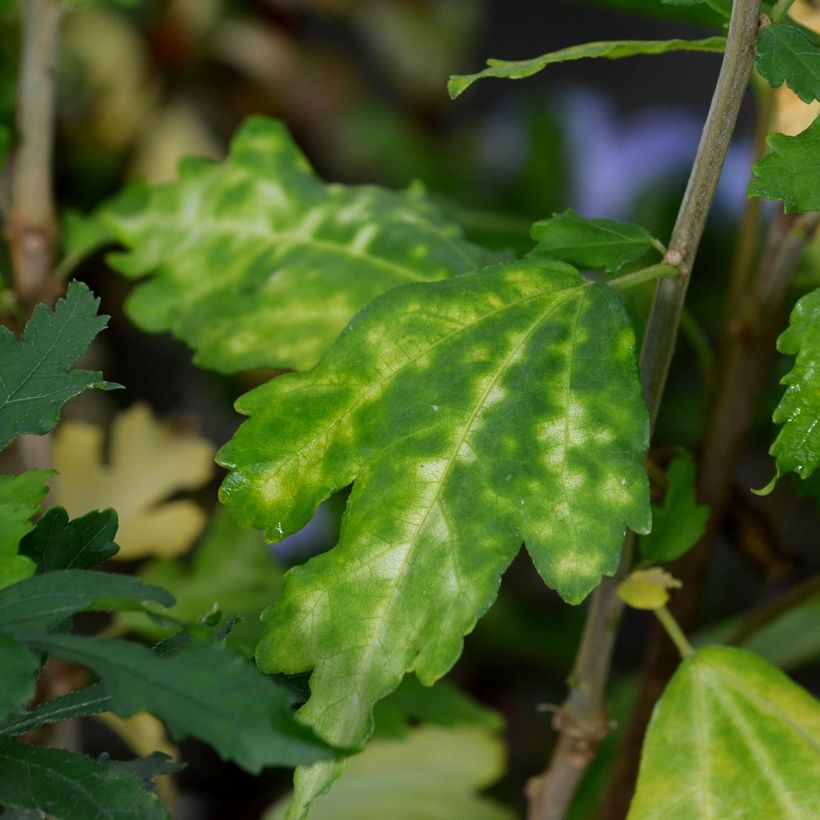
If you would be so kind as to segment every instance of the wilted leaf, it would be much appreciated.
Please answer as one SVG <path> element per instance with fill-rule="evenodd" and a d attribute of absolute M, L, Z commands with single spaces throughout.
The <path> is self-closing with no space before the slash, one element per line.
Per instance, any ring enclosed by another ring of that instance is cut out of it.
<path fill-rule="evenodd" d="M 147 790 L 142 779 L 124 768 L 96 761 L 84 755 L 60 750 L 35 747 L 0 737 L 0 804 L 10 808 L 41 812 L 54 820 L 89 820 L 93 818 L 108 818 L 112 820 L 166 820 L 168 814 L 154 793 Z"/>
<path fill-rule="evenodd" d="M 194 348 L 198 364 L 227 373 L 258 366 L 306 368 L 314 364 L 357 309 L 393 286 L 410 281 L 436 280 L 473 269 L 493 259 L 488 253 L 464 240 L 457 225 L 446 220 L 419 189 L 398 194 L 373 187 L 326 185 L 315 174 L 280 122 L 252 117 L 234 137 L 229 158 L 221 163 L 190 159 L 181 164 L 179 182 L 156 189 L 135 185 L 97 214 L 129 252 L 111 257 L 111 262 L 124 276 L 152 277 L 129 298 L 128 312 L 147 331 L 170 330 Z"/>
<path fill-rule="evenodd" d="M 438 283 L 398 287 L 360 312 L 317 368 L 308 373 L 282 376 L 240 399 L 238 409 L 250 416 L 218 457 L 231 471 L 221 495 L 242 524 L 268 528 L 268 537 L 280 537 L 303 526 L 323 499 L 355 480 L 338 547 L 286 573 L 282 596 L 267 615 L 269 625 L 256 654 L 263 670 L 295 673 L 313 669 L 310 699 L 301 716 L 339 746 L 360 744 L 370 731 L 370 708 L 414 669 L 424 684 L 433 682 L 450 668 L 461 652 L 462 639 L 494 600 L 500 577 L 524 541 L 543 579 L 570 602 L 578 602 L 617 564 L 625 525 L 646 533 L 650 523 L 647 481 L 643 464 L 649 429 L 636 368 L 633 332 L 619 295 L 607 286 L 588 283 L 564 263 L 532 258 Z"/>
<path fill-rule="evenodd" d="M 117 515 L 114 510 L 94 511 L 70 521 L 67 512 L 62 507 L 51 507 L 33 529 L 20 541 L 20 553 L 35 562 L 38 572 L 46 572 L 61 569 L 86 569 L 105 562 L 119 550 L 113 540 L 117 530 Z"/>
<path fill-rule="evenodd" d="M 793 137 L 774 133 L 766 139 L 771 151 L 753 166 L 753 178 L 748 191 L 750 197 L 754 196 L 783 201 L 786 213 L 815 211 L 820 209 L 820 164 L 816 159 L 820 150 L 820 118 L 816 118 L 806 130 Z"/>
<path fill-rule="evenodd" d="M 161 719 L 175 739 L 193 736 L 208 743 L 224 758 L 232 760 L 252 773 L 273 765 L 302 765 L 332 757 L 332 750 L 295 719 L 290 707 L 290 697 L 282 688 L 258 672 L 253 665 L 221 644 L 192 642 L 174 654 L 162 656 L 136 643 L 117 640 L 90 639 L 78 636 L 53 633 L 25 639 L 26 645 L 89 668 L 102 679 L 111 698 L 111 710 L 124 717 L 147 711 Z"/>
<path fill-rule="evenodd" d="M 688 453 L 681 450 L 670 464 L 666 474 L 667 485 L 662 506 L 654 509 L 652 531 L 640 539 L 640 549 L 646 563 L 659 563 L 671 561 L 685 553 L 695 545 L 705 530 L 709 515 L 709 508 L 698 504 L 695 489 L 695 465 Z"/>
<path fill-rule="evenodd" d="M 629 813 L 630 820 L 689 820 L 693 818 L 770 818 L 804 820 L 820 816 L 820 704 L 775 667 L 743 650 L 712 646 L 700 650 L 693 656 L 684 660 L 656 706 L 644 742 L 637 791 Z"/>
<path fill-rule="evenodd" d="M 775 88 L 780 86 L 785 82 L 806 104 L 820 97 L 820 45 L 816 36 L 804 28 L 788 23 L 775 23 L 762 28 L 759 35 L 756 59 L 756 66 L 761 75 Z"/>
<path fill-rule="evenodd" d="M 311 820 L 450 820 L 458 818 L 473 820 L 512 820 L 513 812 L 478 793 L 501 777 L 504 770 L 504 748 L 500 741 L 487 731 L 471 727 L 448 728 L 424 727 L 412 730 L 405 739 L 397 740 L 376 739 L 360 754 L 348 760 L 342 777 L 333 790 L 316 801 L 310 812 Z M 280 820 L 286 815 L 284 802 L 265 815 L 265 820 Z"/>
<path fill-rule="evenodd" d="M 10 713 L 26 705 L 34 696 L 34 684 L 39 668 L 39 661 L 27 651 L 23 646 L 10 636 L 0 633 L 0 689 L 0 721 L 4 720 Z"/>
<path fill-rule="evenodd" d="M 47 492 L 45 484 L 53 475 L 52 470 L 31 470 L 16 476 L 0 475 L 0 589 L 30 576 L 36 571 L 36 564 L 26 556 L 17 555 L 21 539 L 34 528 L 32 519 L 39 511 Z"/>
<path fill-rule="evenodd" d="M 84 284 L 74 281 L 69 284 L 66 297 L 58 301 L 53 312 L 43 304 L 36 307 L 20 341 L 5 326 L 0 326 L 0 450 L 21 434 L 43 434 L 53 429 L 58 424 L 60 409 L 65 402 L 91 388 L 110 389 L 120 386 L 102 380 L 102 372 L 72 369 L 73 365 L 107 323 L 108 316 L 96 315 L 99 301 Z"/>
<path fill-rule="evenodd" d="M 487 62 L 488 68 L 475 74 L 451 76 L 448 83 L 448 90 L 451 98 L 456 98 L 479 79 L 490 78 L 522 79 L 532 76 L 552 64 L 588 58 L 618 59 L 638 55 L 660 54 L 675 51 L 692 51 L 723 52 L 726 42 L 724 37 L 711 37 L 700 40 L 685 40 L 679 39 L 661 40 L 631 40 L 592 42 L 573 46 L 548 53 L 532 59 L 513 61 L 490 58 Z"/>
<path fill-rule="evenodd" d="M 53 496 L 73 517 L 101 507 L 111 507 L 117 510 L 119 520 L 117 560 L 132 560 L 152 555 L 173 556 L 187 550 L 206 523 L 206 515 L 198 505 L 188 500 L 166 500 L 180 490 L 193 490 L 205 483 L 212 475 L 214 448 L 208 441 L 192 433 L 177 430 L 155 419 L 146 405 L 137 404 L 116 416 L 111 426 L 108 464 L 102 462 L 104 434 L 101 428 L 82 422 L 68 421 L 58 430 L 54 444 L 54 462 L 59 474 L 53 485 Z"/>
<path fill-rule="evenodd" d="M 783 425 L 770 450 L 770 454 L 776 458 L 777 473 L 771 483 L 761 492 L 765 494 L 772 490 L 779 476 L 793 470 L 803 479 L 809 478 L 820 463 L 820 289 L 816 289 L 800 299 L 795 306 L 790 317 L 790 325 L 777 340 L 777 348 L 781 353 L 797 356 L 794 365 L 781 381 L 787 388 L 773 415 L 773 422 Z"/>

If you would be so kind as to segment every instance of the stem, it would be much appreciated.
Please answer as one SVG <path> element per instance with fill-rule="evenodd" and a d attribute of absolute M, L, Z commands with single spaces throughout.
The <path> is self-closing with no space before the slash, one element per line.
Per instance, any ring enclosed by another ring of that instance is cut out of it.
<path fill-rule="evenodd" d="M 654 610 L 656 616 L 670 638 L 678 650 L 682 658 L 686 658 L 695 654 L 695 650 L 681 629 L 674 617 L 666 606 L 662 606 Z"/>
<path fill-rule="evenodd" d="M 657 417 L 671 361 L 692 267 L 725 158 L 754 59 L 760 0 L 735 0 L 722 65 L 698 149 L 664 261 L 679 268 L 680 275 L 659 280 L 649 318 L 639 367 L 652 428 Z M 603 581 L 594 594 L 575 664 L 574 689 L 556 717 L 556 726 L 561 736 L 549 767 L 545 773 L 528 784 L 530 820 L 552 820 L 566 815 L 581 779 L 608 727 L 603 696 L 622 607 L 615 589 L 631 563 L 631 544 L 635 537 L 630 535 L 625 544 L 620 567 L 613 579 Z"/>

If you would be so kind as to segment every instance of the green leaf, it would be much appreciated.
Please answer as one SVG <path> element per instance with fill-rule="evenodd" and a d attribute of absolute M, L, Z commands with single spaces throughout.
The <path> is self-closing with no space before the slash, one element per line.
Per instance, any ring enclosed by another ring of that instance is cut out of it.
<path fill-rule="evenodd" d="M 192 561 L 172 560 L 148 562 L 139 571 L 139 577 L 147 583 L 159 585 L 172 592 L 178 603 L 167 614 L 181 621 L 193 622 L 216 606 L 227 616 L 239 616 L 242 620 L 234 626 L 226 640 L 230 646 L 251 654 L 262 632 L 260 614 L 280 590 L 282 573 L 271 557 L 266 539 L 259 531 L 239 529 L 226 509 L 220 507 Z M 172 630 L 138 613 L 123 613 L 117 617 L 117 626 L 123 630 L 133 630 L 154 640 L 167 636 Z"/>
<path fill-rule="evenodd" d="M 92 639 L 71 635 L 54 633 L 25 639 L 27 645 L 89 668 L 102 679 L 111 697 L 111 709 L 124 718 L 145 710 L 161 719 L 175 739 L 193 736 L 208 743 L 225 759 L 232 760 L 250 772 L 257 773 L 266 766 L 308 764 L 333 756 L 331 749 L 295 718 L 290 707 L 290 697 L 285 690 L 258 672 L 253 665 L 221 644 L 192 642 L 174 654 L 162 656 L 136 643 L 117 640 Z"/>
<path fill-rule="evenodd" d="M 0 590 L 0 632 L 24 637 L 29 633 L 54 629 L 78 612 L 91 609 L 113 610 L 123 608 L 141 607 L 142 602 L 152 601 L 167 606 L 174 605 L 173 595 L 160 588 L 146 585 L 134 577 L 94 571 L 69 569 L 52 571 L 32 577 Z"/>
<path fill-rule="evenodd" d="M 665 250 L 660 242 L 639 225 L 606 219 L 583 219 L 569 209 L 562 213 L 537 223 L 532 227 L 532 237 L 539 243 L 532 253 L 563 261 L 582 268 L 603 268 L 609 273 L 617 272 L 624 265 L 640 258 L 652 247 L 664 254 Z"/>
<path fill-rule="evenodd" d="M 455 99 L 479 79 L 490 78 L 524 79 L 541 71 L 551 64 L 590 58 L 619 59 L 632 56 L 658 54 L 676 51 L 701 51 L 722 53 L 726 42 L 724 37 L 712 37 L 699 40 L 672 39 L 668 40 L 631 40 L 592 42 L 561 49 L 528 60 L 510 61 L 491 58 L 487 62 L 488 67 L 482 71 L 471 75 L 452 75 L 448 83 L 448 90 L 451 98 Z"/>
<path fill-rule="evenodd" d="M 649 429 L 637 373 L 634 335 L 619 295 L 609 286 L 588 283 L 566 264 L 534 257 L 438 283 L 396 288 L 360 312 L 313 372 L 283 376 L 241 398 L 237 409 L 251 415 L 217 459 L 232 470 L 220 493 L 241 524 L 268 527 L 268 537 L 280 537 L 303 526 L 323 499 L 355 480 L 337 548 L 287 572 L 282 596 L 266 615 L 269 625 L 256 654 L 264 671 L 298 673 L 314 668 L 304 720 L 337 745 L 358 745 L 370 734 L 370 708 L 414 669 L 426 685 L 443 675 L 459 656 L 463 639 L 494 600 L 500 577 L 524 541 L 541 576 L 569 602 L 578 602 L 617 566 L 625 525 L 644 533 L 650 526 L 647 480 L 643 465 Z"/>
<path fill-rule="evenodd" d="M 34 526 L 31 519 L 37 514 L 47 493 L 46 482 L 55 474 L 50 470 L 31 470 L 16 476 L 0 475 L 0 589 L 30 576 L 36 571 L 36 565 L 27 557 L 18 555 L 19 542 Z"/>
<path fill-rule="evenodd" d="M 799 299 L 792 312 L 789 326 L 777 339 L 777 348 L 780 353 L 797 356 L 794 365 L 781 381 L 787 388 L 773 415 L 773 422 L 783 425 L 770 450 L 770 454 L 775 457 L 777 471 L 774 479 L 760 494 L 766 494 L 772 490 L 779 477 L 792 470 L 803 479 L 808 479 L 820 464 L 820 357 L 820 287 Z"/>
<path fill-rule="evenodd" d="M 316 801 L 310 815 L 311 820 L 442 820 L 465 818 L 471 820 L 512 820 L 514 814 L 508 809 L 476 793 L 500 779 L 504 769 L 504 748 L 497 738 L 483 730 L 471 727 L 452 729 L 425 727 L 412 730 L 404 740 L 374 740 L 365 751 L 347 761 L 344 774 L 334 791 Z M 283 802 L 266 814 L 264 820 L 279 820 L 285 816 L 285 806 Z"/>
<path fill-rule="evenodd" d="M 8 715 L 20 707 L 26 705 L 34 696 L 34 682 L 39 669 L 39 662 L 26 649 L 10 636 L 0 633 L 0 668 L 2 672 L 0 679 L 0 720 L 4 720 Z"/>
<path fill-rule="evenodd" d="M 356 310 L 396 284 L 440 279 L 488 264 L 494 257 L 463 239 L 459 227 L 446 220 L 419 189 L 396 193 L 372 187 L 328 186 L 316 176 L 281 123 L 251 117 L 233 139 L 229 158 L 221 163 L 187 159 L 180 167 L 180 182 L 159 188 L 133 187 L 98 214 L 130 252 L 111 257 L 112 264 L 123 274 L 134 278 L 154 275 L 129 297 L 128 313 L 141 328 L 151 331 L 169 330 L 194 348 L 198 364 L 226 373 L 261 365 L 305 369 L 315 363 Z"/>
<path fill-rule="evenodd" d="M 766 141 L 771 151 L 753 166 L 753 178 L 747 195 L 783 201 L 786 213 L 815 211 L 820 209 L 820 162 L 816 159 L 820 153 L 820 116 L 806 130 L 793 137 L 782 134 L 771 134 Z"/>
<path fill-rule="evenodd" d="M 121 767 L 93 760 L 85 755 L 59 750 L 35 747 L 0 737 L 0 804 L 11 808 L 42 812 L 54 820 L 89 820 L 93 818 L 106 818 L 110 820 L 164 820 L 169 816 L 156 795 L 146 789 L 140 777 Z"/>
<path fill-rule="evenodd" d="M 682 662 L 656 706 L 644 742 L 637 791 L 628 816 L 632 820 L 746 817 L 806 820 L 820 815 L 820 704 L 775 667 L 746 651 L 722 647 L 706 647 Z"/>
<path fill-rule="evenodd" d="M 72 369 L 73 364 L 82 355 L 99 332 L 105 328 L 109 317 L 97 314 L 99 301 L 84 284 L 74 281 L 69 284 L 66 297 L 58 301 L 53 312 L 43 305 L 36 307 L 20 342 L 8 328 L 0 326 L 0 450 L 21 434 L 43 434 L 53 429 L 58 424 L 60 409 L 65 402 L 91 388 L 112 389 L 120 386 L 103 381 L 100 371 Z"/>
<path fill-rule="evenodd" d="M 97 714 L 111 710 L 111 699 L 103 683 L 96 683 L 81 689 L 40 704 L 30 710 L 12 715 L 0 725 L 0 736 L 14 736 L 27 733 L 49 724 Z"/>
<path fill-rule="evenodd" d="M 61 507 L 55 507 L 48 510 L 35 528 L 24 537 L 20 544 L 20 553 L 35 562 L 39 573 L 63 569 L 87 569 L 102 563 L 114 555 L 119 550 L 113 540 L 117 530 L 117 514 L 113 509 L 92 512 L 70 521 L 67 512 Z"/>
<path fill-rule="evenodd" d="M 695 491 L 695 465 L 689 454 L 680 450 L 667 470 L 667 486 L 662 507 L 654 509 L 652 531 L 640 539 L 640 549 L 646 565 L 671 561 L 685 553 L 695 545 L 704 532 L 709 516 L 709 508 L 698 504 Z"/>
<path fill-rule="evenodd" d="M 777 88 L 785 82 L 804 102 L 809 103 L 816 99 L 820 99 L 820 48 L 817 37 L 808 30 L 788 23 L 775 23 L 761 28 L 757 44 L 756 65 L 758 70 L 771 86 Z"/>

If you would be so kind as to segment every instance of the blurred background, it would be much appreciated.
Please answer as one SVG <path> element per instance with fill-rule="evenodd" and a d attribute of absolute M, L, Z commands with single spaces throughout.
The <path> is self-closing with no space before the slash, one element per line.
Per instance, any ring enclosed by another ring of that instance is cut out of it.
<path fill-rule="evenodd" d="M 526 252 L 531 223 L 570 206 L 583 215 L 635 220 L 663 239 L 669 235 L 719 67 L 720 55 L 694 53 L 556 65 L 528 81 L 484 81 L 453 102 L 446 96 L 447 77 L 480 69 L 486 57 L 524 58 L 589 40 L 691 38 L 720 33 L 719 21 L 706 6 L 665 6 L 640 0 L 549 2 L 542 0 L 149 0 L 113 3 L 73 0 L 64 23 L 60 56 L 56 182 L 60 212 L 89 211 L 129 180 L 172 181 L 181 156 L 223 157 L 236 127 L 251 113 L 283 119 L 323 179 L 404 187 L 419 180 L 474 239 L 495 248 Z M 491 793 L 520 814 L 525 781 L 544 766 L 553 738 L 547 704 L 561 703 L 585 610 L 564 606 L 545 588 L 525 556 L 506 575 L 498 602 L 471 635 L 451 680 L 506 719 L 507 771 Z M 271 372 L 222 377 L 194 368 L 187 348 L 165 336 L 146 335 L 131 324 L 121 308 L 131 285 L 112 273 L 99 253 L 74 272 L 93 287 L 113 321 L 93 352 L 106 377 L 127 387 L 118 394 L 90 394 L 69 406 L 67 417 L 105 426 L 118 411 L 143 401 L 155 416 L 219 447 L 240 422 L 231 401 Z M 763 604 L 818 567 L 816 503 L 796 498 L 790 479 L 764 500 L 744 491 L 767 483 L 772 467 L 766 451 L 772 438 L 771 412 L 778 399 L 785 359 L 774 367 L 754 435 L 744 449 L 738 486 L 744 488 L 714 562 L 701 606 L 703 623 L 723 626 L 740 610 Z M 748 99 L 698 260 L 687 320 L 658 433 L 656 458 L 663 464 L 673 447 L 695 445 L 706 393 L 703 376 L 719 334 L 722 297 L 749 178 L 755 101 Z M 190 765 L 178 778 L 178 817 L 254 819 L 289 788 L 290 773 L 272 770 L 254 779 L 194 743 L 184 743 L 183 755 Z M 308 529 L 271 549 L 270 585 L 254 592 L 261 608 L 274 593 L 281 569 L 333 544 L 344 499 L 324 506 Z M 16 15 L 8 9 L 2 19 L 0 120 L 12 122 L 18 41 Z M 617 698 L 639 663 L 651 620 L 629 612 L 617 652 Z M 220 476 L 207 473 L 187 499 L 202 511 L 203 524 L 189 540 L 195 544 L 214 506 Z M 789 661 L 792 674 L 806 685 L 818 684 L 820 646 L 810 644 Z M 159 548 L 125 566 L 154 573 L 174 590 L 173 578 L 191 571 L 188 556 L 172 570 L 155 564 Z M 96 753 L 121 742 L 100 724 L 82 729 L 85 750 Z M 819 283 L 816 251 L 800 271 L 795 295 Z M 817 627 L 817 602 L 787 640 Z M 227 522 L 216 534 L 231 549 L 240 537 Z M 647 293 L 631 305 L 637 316 L 647 310 Z M 591 816 L 590 806 L 578 806 L 577 817 Z"/>

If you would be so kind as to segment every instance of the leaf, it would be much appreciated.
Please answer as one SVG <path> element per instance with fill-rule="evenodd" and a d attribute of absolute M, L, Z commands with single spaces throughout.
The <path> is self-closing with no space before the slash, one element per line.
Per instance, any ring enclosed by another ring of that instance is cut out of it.
<path fill-rule="evenodd" d="M 652 531 L 640 539 L 640 548 L 645 564 L 668 562 L 680 557 L 695 545 L 703 534 L 709 517 L 709 508 L 698 504 L 695 489 L 695 465 L 688 452 L 681 450 L 670 464 L 667 473 L 667 486 L 662 507 L 654 509 Z"/>
<path fill-rule="evenodd" d="M 424 727 L 412 730 L 404 740 L 374 740 L 365 751 L 347 761 L 344 774 L 333 791 L 316 801 L 310 815 L 311 820 L 416 820 L 452 820 L 457 817 L 472 820 L 511 820 L 514 815 L 510 810 L 476 793 L 500 779 L 504 769 L 504 749 L 498 739 L 484 730 L 472 727 L 450 729 Z M 267 813 L 263 820 L 279 820 L 286 815 L 283 802 Z"/>
<path fill-rule="evenodd" d="M 52 470 L 30 470 L 16 476 L 0 475 L 0 589 L 30 576 L 36 571 L 36 565 L 28 557 L 18 555 L 18 548 L 21 540 L 34 526 L 31 519 L 37 514 L 47 493 L 45 483 L 54 475 Z"/>
<path fill-rule="evenodd" d="M 332 756 L 332 750 L 296 720 L 290 708 L 290 698 L 286 691 L 257 671 L 248 661 L 219 644 L 192 642 L 173 655 L 162 656 L 136 643 L 117 640 L 90 639 L 78 636 L 53 633 L 26 639 L 26 645 L 89 668 L 103 680 L 111 698 L 111 710 L 125 718 L 140 712 L 149 712 L 163 721 L 175 740 L 193 736 L 211 745 L 224 759 L 232 760 L 250 772 L 257 773 L 266 766 L 309 764 Z"/>
<path fill-rule="evenodd" d="M 776 460 L 777 475 L 759 494 L 769 494 L 782 474 L 793 471 L 803 479 L 808 479 L 820 464 L 820 287 L 799 299 L 791 314 L 789 327 L 777 339 L 777 348 L 780 353 L 797 356 L 794 365 L 781 381 L 787 388 L 773 415 L 773 422 L 783 425 L 769 452 Z"/>
<path fill-rule="evenodd" d="M 124 768 L 95 761 L 85 755 L 59 750 L 35 747 L 0 737 L 0 804 L 16 809 L 41 811 L 54 820 L 88 820 L 92 818 L 109 818 L 113 820 L 164 820 L 169 816 L 156 795 L 146 790 L 142 779 Z"/>
<path fill-rule="evenodd" d="M 783 201 L 785 213 L 804 212 L 820 210 L 820 164 L 817 160 L 820 149 L 820 116 L 806 130 L 793 137 L 777 134 L 770 135 L 766 141 L 771 151 L 753 166 L 753 177 L 747 195 Z"/>
<path fill-rule="evenodd" d="M 267 541 L 259 531 L 238 529 L 225 508 L 218 508 L 210 527 L 189 565 L 179 560 L 152 561 L 140 568 L 139 577 L 147 583 L 159 585 L 174 593 L 177 603 L 167 614 L 179 620 L 193 622 L 216 606 L 227 616 L 238 616 L 243 620 L 234 626 L 227 638 L 228 644 L 251 655 L 262 632 L 260 614 L 281 589 L 281 571 L 269 553 Z M 117 627 L 123 631 L 132 630 L 155 640 L 170 634 L 172 628 L 163 626 L 137 613 L 123 613 L 117 617 Z"/>
<path fill-rule="evenodd" d="M 510 61 L 491 58 L 487 62 L 488 67 L 482 71 L 471 75 L 454 75 L 449 78 L 448 89 L 451 98 L 455 99 L 475 82 L 480 79 L 492 77 L 496 78 L 519 79 L 530 77 L 552 64 L 588 58 L 618 59 L 638 55 L 660 54 L 675 51 L 701 51 L 722 53 L 725 47 L 726 41 L 724 37 L 712 37 L 699 40 L 672 39 L 668 40 L 631 40 L 592 42 L 573 46 L 539 56 L 528 60 Z"/>
<path fill-rule="evenodd" d="M 131 279 L 152 275 L 128 300 L 128 314 L 146 331 L 170 331 L 194 348 L 196 363 L 225 373 L 264 365 L 299 369 L 312 367 L 355 311 L 385 291 L 404 282 L 435 280 L 474 269 L 493 260 L 490 254 L 464 240 L 457 225 L 446 220 L 418 188 L 399 194 L 377 188 L 327 185 L 317 177 L 281 123 L 258 117 L 247 120 L 233 140 L 229 158 L 220 164 L 197 159 L 182 162 L 178 183 L 153 189 L 137 185 L 102 210 L 99 216 L 129 252 L 110 257 L 113 267 Z"/>
<path fill-rule="evenodd" d="M 66 297 L 58 301 L 53 312 L 43 305 L 36 307 L 20 342 L 8 328 L 0 326 L 0 450 L 21 434 L 44 434 L 57 426 L 61 407 L 68 400 L 92 388 L 110 390 L 120 386 L 102 380 L 102 372 L 72 369 L 74 362 L 82 355 L 99 332 L 105 328 L 109 317 L 97 314 L 99 301 L 84 284 L 74 281 L 69 284 Z"/>
<path fill-rule="evenodd" d="M 817 38 L 807 29 L 788 23 L 775 23 L 761 28 L 757 45 L 756 68 L 772 87 L 777 88 L 785 82 L 798 96 L 803 102 L 808 103 L 815 99 L 820 99 L 820 49 Z"/>
<path fill-rule="evenodd" d="M 108 464 L 102 462 L 104 435 L 99 427 L 76 421 L 68 421 L 58 430 L 54 444 L 54 462 L 59 474 L 53 485 L 53 496 L 74 517 L 102 506 L 116 508 L 119 520 L 117 560 L 133 560 L 152 555 L 171 556 L 186 551 L 205 525 L 206 515 L 198 505 L 188 500 L 165 500 L 179 491 L 197 489 L 210 478 L 213 472 L 213 446 L 205 439 L 156 420 L 146 405 L 136 404 L 116 417 L 111 426 Z"/>
<path fill-rule="evenodd" d="M 281 537 L 304 526 L 321 500 L 355 480 L 337 547 L 286 573 L 283 594 L 266 615 L 269 625 L 256 653 L 263 671 L 297 673 L 314 668 L 304 720 L 337 745 L 356 746 L 370 734 L 370 708 L 413 670 L 428 685 L 444 674 L 459 656 L 463 637 L 492 603 L 502 574 L 524 541 L 542 577 L 568 601 L 578 602 L 617 564 L 625 525 L 646 533 L 651 522 L 643 462 L 649 429 L 636 368 L 633 332 L 618 294 L 608 286 L 587 283 L 568 265 L 535 257 L 438 283 L 398 287 L 361 311 L 313 372 L 282 376 L 239 399 L 238 410 L 251 415 L 217 459 L 232 470 L 220 493 L 241 524 L 268 528 L 268 537 Z"/>
<path fill-rule="evenodd" d="M 739 817 L 758 818 L 800 819 L 820 816 L 820 754 L 820 706 L 808 693 L 767 662 L 743 650 L 715 646 L 703 648 L 682 663 L 655 707 L 643 747 L 637 790 L 629 815 L 630 820 Z"/>
<path fill-rule="evenodd" d="M 27 711 L 18 713 L 7 719 L 0 726 L 0 736 L 14 736 L 28 733 L 48 724 L 99 714 L 110 709 L 110 697 L 103 683 L 96 683 L 82 689 L 42 703 Z"/>
<path fill-rule="evenodd" d="M 603 268 L 609 273 L 617 272 L 624 265 L 640 258 L 652 247 L 664 254 L 665 250 L 658 240 L 654 238 L 642 226 L 606 219 L 583 219 L 570 209 L 533 225 L 532 236 L 538 243 L 533 253 L 560 260 L 582 268 Z"/>
<path fill-rule="evenodd" d="M 655 610 L 665 606 L 669 600 L 668 590 L 682 587 L 681 582 L 670 574 L 658 567 L 654 567 L 646 570 L 634 570 L 617 588 L 618 595 L 625 603 L 634 608 L 644 610 Z"/>
<path fill-rule="evenodd" d="M 28 578 L 0 591 L 0 632 L 24 637 L 29 633 L 54 629 L 78 612 L 90 609 L 99 609 L 104 603 L 106 611 L 140 606 L 142 602 L 151 601 L 167 606 L 173 605 L 173 596 L 163 589 L 146 585 L 134 577 L 93 571 L 68 569 L 54 571 Z"/>
<path fill-rule="evenodd" d="M 26 649 L 10 636 L 0 633 L 0 668 L 2 672 L 0 679 L 0 720 L 4 720 L 11 713 L 20 707 L 26 705 L 34 696 L 34 684 L 39 668 L 39 662 Z"/>
<path fill-rule="evenodd" d="M 51 507 L 33 529 L 20 542 L 20 553 L 35 562 L 39 573 L 62 569 L 87 569 L 106 561 L 119 550 L 113 540 L 117 530 L 117 514 L 113 509 L 92 512 L 70 521 L 67 512 L 62 507 Z"/>

